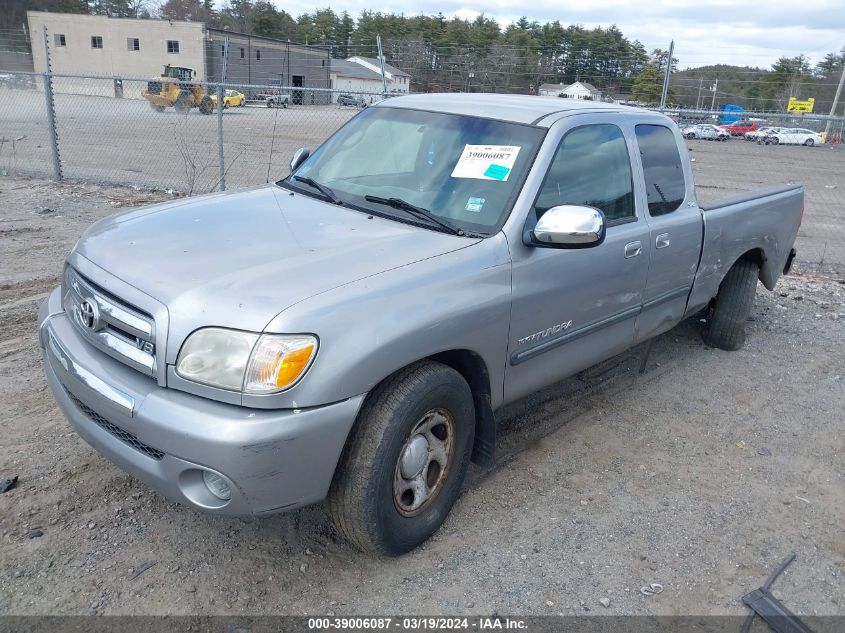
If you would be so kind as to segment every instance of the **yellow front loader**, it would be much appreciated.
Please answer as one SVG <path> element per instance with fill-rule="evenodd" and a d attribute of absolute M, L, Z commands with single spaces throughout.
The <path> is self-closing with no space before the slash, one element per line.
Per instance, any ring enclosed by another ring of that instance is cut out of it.
<path fill-rule="evenodd" d="M 153 110 L 160 112 L 167 107 L 171 107 L 180 112 L 185 112 L 196 106 L 202 114 L 211 114 L 214 109 L 214 102 L 201 85 L 193 82 L 193 78 L 196 73 L 192 69 L 165 65 L 164 70 L 160 78 L 148 82 L 147 89 L 142 91 L 142 96 L 149 101 Z"/>

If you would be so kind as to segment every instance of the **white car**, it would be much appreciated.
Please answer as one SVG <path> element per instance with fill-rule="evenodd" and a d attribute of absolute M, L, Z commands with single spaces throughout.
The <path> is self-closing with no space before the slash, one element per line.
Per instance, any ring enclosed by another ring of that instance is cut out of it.
<path fill-rule="evenodd" d="M 684 137 L 690 139 L 697 139 L 710 140 L 725 141 L 730 139 L 730 134 L 717 126 L 710 124 L 700 124 L 688 127 L 682 130 Z"/>
<path fill-rule="evenodd" d="M 780 130 L 766 136 L 763 140 L 764 144 L 790 144 L 810 146 L 821 145 L 823 141 L 821 135 L 808 129 L 798 128 L 781 128 Z"/>
<path fill-rule="evenodd" d="M 768 135 L 776 133 L 785 128 L 775 127 L 765 127 L 753 131 L 747 132 L 744 136 L 745 140 L 761 142 Z"/>

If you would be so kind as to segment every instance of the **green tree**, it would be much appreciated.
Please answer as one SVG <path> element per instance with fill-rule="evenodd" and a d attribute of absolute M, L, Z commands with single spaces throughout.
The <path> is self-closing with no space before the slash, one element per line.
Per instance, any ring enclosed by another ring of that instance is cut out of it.
<path fill-rule="evenodd" d="M 294 38 L 296 30 L 296 22 L 286 11 L 277 9 L 270 1 L 261 0 L 252 7 L 247 17 L 252 34 L 285 40 Z"/>

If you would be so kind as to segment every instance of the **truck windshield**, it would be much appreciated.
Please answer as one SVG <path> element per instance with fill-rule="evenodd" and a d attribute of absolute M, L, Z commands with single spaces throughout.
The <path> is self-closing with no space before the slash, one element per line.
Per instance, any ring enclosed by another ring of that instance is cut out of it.
<path fill-rule="evenodd" d="M 396 199 L 426 210 L 456 227 L 472 233 L 489 234 L 504 222 L 545 133 L 541 128 L 476 117 L 389 107 L 374 107 L 364 111 L 343 127 L 303 163 L 292 176 L 300 176 L 299 181 L 289 176 L 283 184 L 309 195 L 320 195 L 316 189 L 302 184 L 303 176 L 331 189 L 339 200 L 350 206 L 441 230 L 443 227 L 393 207 L 373 202 L 373 198 Z"/>

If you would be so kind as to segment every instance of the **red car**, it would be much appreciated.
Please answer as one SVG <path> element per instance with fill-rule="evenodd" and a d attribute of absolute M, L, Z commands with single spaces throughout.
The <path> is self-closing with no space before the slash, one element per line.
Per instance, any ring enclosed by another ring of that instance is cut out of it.
<path fill-rule="evenodd" d="M 744 136 L 746 133 L 758 130 L 760 126 L 759 122 L 747 120 L 739 120 L 732 123 L 719 126 L 733 136 Z"/>

